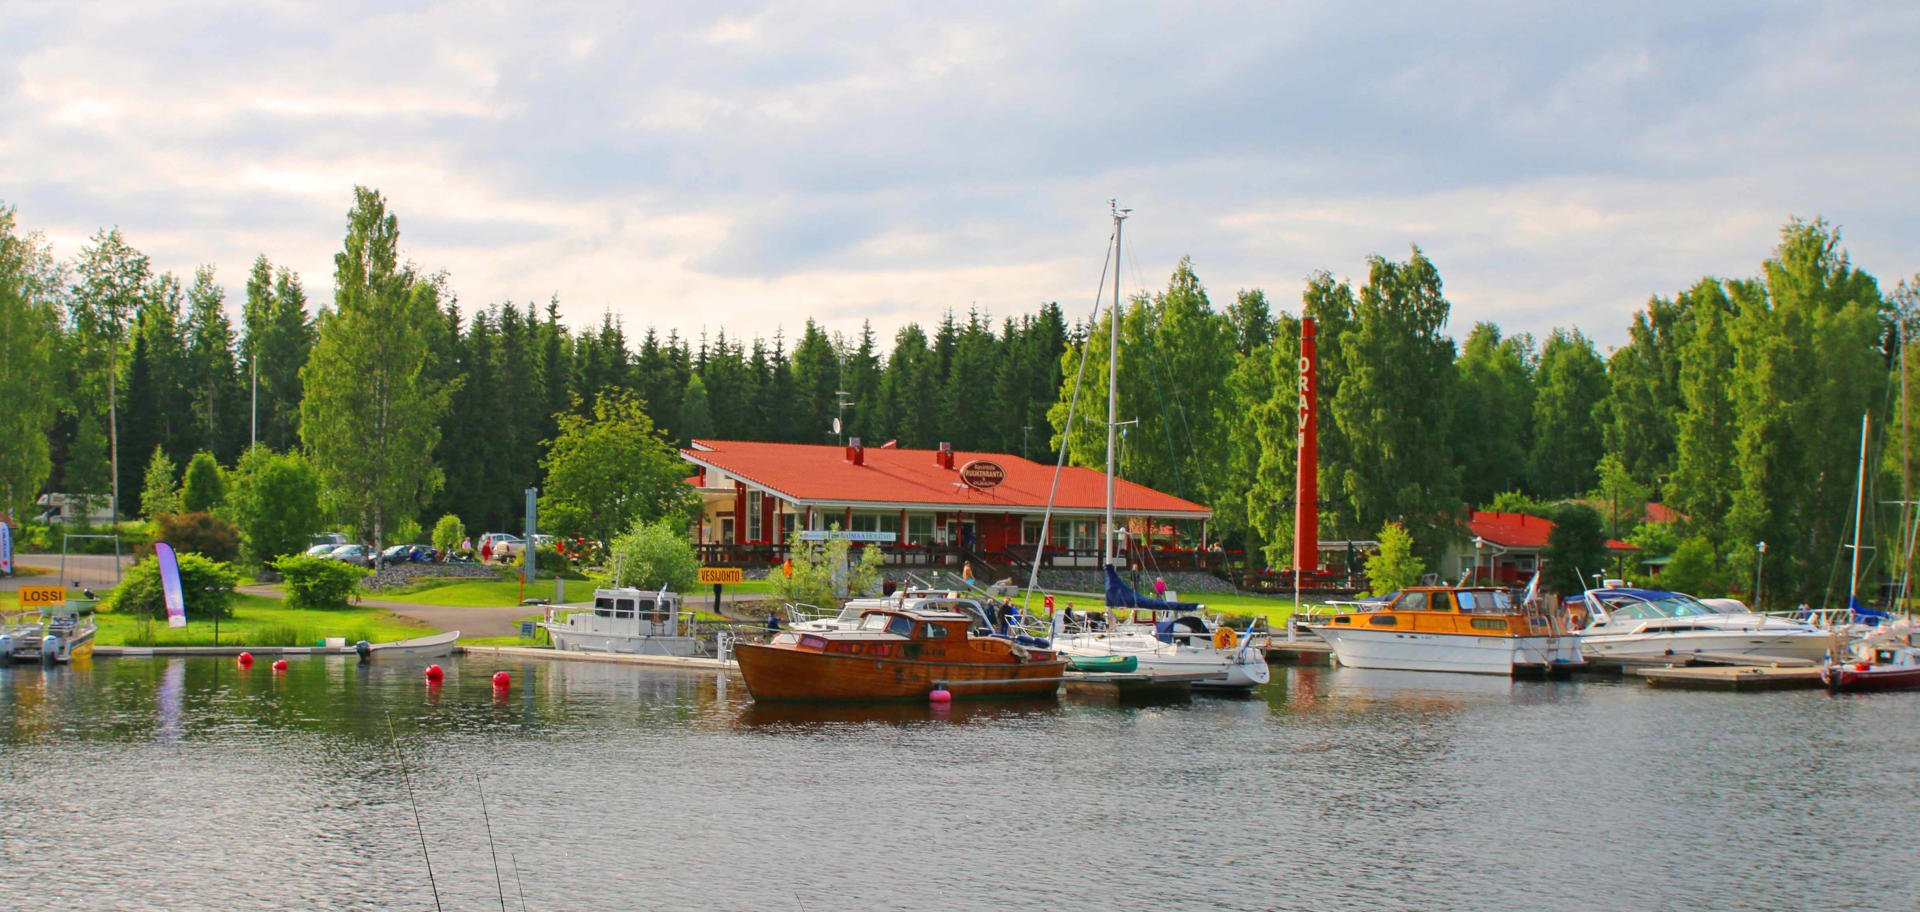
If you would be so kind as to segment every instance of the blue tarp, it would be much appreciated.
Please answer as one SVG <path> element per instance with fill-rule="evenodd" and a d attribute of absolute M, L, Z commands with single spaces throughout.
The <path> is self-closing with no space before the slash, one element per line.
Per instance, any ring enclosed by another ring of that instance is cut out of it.
<path fill-rule="evenodd" d="M 1142 595 L 1136 592 L 1122 580 L 1112 566 L 1106 566 L 1105 571 L 1106 584 L 1105 603 L 1107 608 L 1126 608 L 1145 609 L 1157 611 L 1198 611 L 1202 606 L 1196 603 L 1191 603 L 1168 601 Z"/>

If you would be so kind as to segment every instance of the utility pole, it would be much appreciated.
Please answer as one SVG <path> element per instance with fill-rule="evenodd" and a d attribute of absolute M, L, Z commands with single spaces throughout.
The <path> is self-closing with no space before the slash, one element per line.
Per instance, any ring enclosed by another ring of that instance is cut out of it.
<path fill-rule="evenodd" d="M 1022 459 L 1028 458 L 1028 436 L 1032 426 L 1029 424 L 1023 426 Z"/>

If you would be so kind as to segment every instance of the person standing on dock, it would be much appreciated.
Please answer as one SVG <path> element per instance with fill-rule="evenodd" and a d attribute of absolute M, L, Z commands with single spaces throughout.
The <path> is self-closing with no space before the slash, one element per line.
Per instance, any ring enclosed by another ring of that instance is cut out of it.
<path fill-rule="evenodd" d="M 1167 588 L 1166 583 L 1163 577 L 1156 577 L 1154 581 L 1154 592 L 1156 599 L 1165 601 Z"/>

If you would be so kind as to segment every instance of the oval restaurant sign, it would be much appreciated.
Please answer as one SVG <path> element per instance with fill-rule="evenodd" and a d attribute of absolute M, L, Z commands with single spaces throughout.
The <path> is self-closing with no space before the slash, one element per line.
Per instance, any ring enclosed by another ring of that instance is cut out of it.
<path fill-rule="evenodd" d="M 1005 480 L 1006 473 L 1003 467 L 996 463 L 985 460 L 973 460 L 963 464 L 959 470 L 960 480 L 970 487 L 983 490 L 998 486 Z"/>

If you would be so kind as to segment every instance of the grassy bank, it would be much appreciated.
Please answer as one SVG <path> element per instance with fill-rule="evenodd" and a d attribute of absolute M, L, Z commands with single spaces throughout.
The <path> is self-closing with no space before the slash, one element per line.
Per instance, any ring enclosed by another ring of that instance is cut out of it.
<path fill-rule="evenodd" d="M 337 611 L 314 611 L 289 608 L 279 599 L 239 594 L 234 600 L 234 616 L 219 622 L 219 644 L 255 646 L 309 646 L 324 637 L 345 637 L 349 643 L 362 639 L 378 642 L 408 638 L 434 632 L 432 628 L 411 619 L 400 617 L 381 609 L 353 608 Z M 104 646 L 216 646 L 212 621 L 194 621 L 185 628 L 168 628 L 163 618 L 158 622 L 123 614 L 103 613 L 96 615 L 98 630 L 95 643 Z"/>

